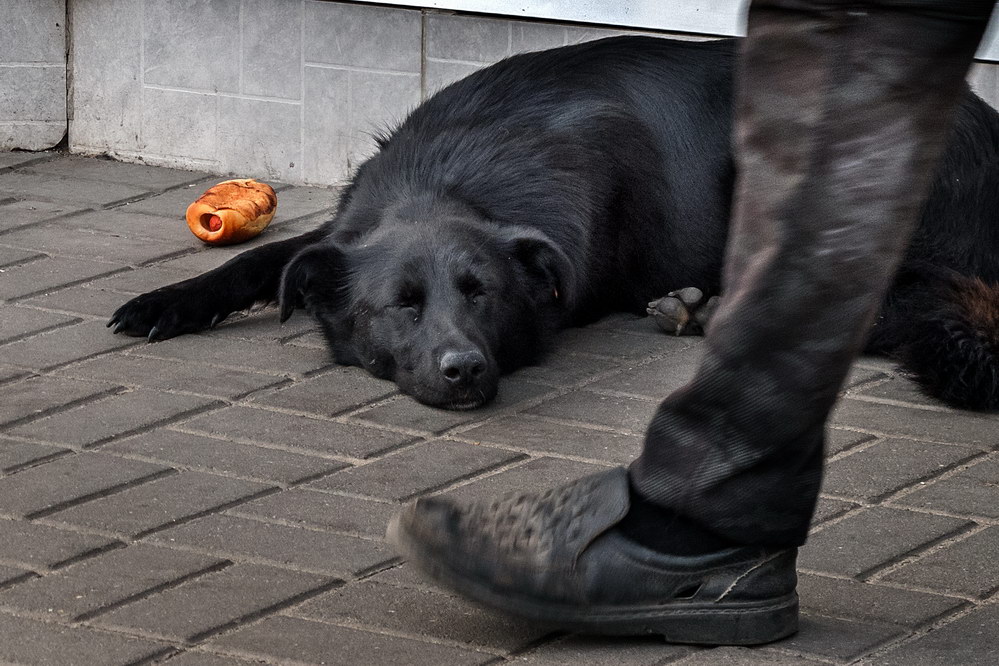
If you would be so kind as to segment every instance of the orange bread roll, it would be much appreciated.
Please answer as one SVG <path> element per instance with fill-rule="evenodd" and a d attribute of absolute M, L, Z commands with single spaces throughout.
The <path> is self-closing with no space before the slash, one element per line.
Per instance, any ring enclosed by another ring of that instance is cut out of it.
<path fill-rule="evenodd" d="M 269 185 L 250 179 L 236 179 L 222 182 L 210 188 L 186 209 L 186 221 L 191 231 L 204 242 L 215 245 L 223 245 L 237 243 L 247 240 L 261 233 L 274 216 L 277 204 L 276 194 Z"/>

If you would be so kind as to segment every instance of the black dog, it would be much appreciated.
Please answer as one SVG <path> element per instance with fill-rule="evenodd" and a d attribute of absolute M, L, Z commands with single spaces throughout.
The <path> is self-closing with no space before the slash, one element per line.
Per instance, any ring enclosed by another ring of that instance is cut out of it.
<path fill-rule="evenodd" d="M 535 361 L 561 327 L 584 323 L 612 311 L 643 312 L 649 299 L 692 285 L 710 295 L 718 292 L 734 174 L 729 142 L 735 41 L 693 43 L 638 37 L 620 37 L 509 58 L 451 85 L 424 103 L 380 143 L 380 152 L 362 165 L 343 195 L 336 216 L 315 232 L 248 251 L 209 273 L 137 297 L 119 308 L 110 322 L 116 330 L 157 340 L 211 327 L 231 313 L 261 301 L 279 300 L 282 320 L 302 306 L 318 320 L 338 363 L 362 366 L 428 404 L 457 409 L 479 406 L 495 396 L 499 374 Z M 953 137 L 910 252 L 870 338 L 869 351 L 896 355 L 930 393 L 956 406 L 999 409 L 999 226 L 993 221 L 999 206 L 999 115 L 968 91 L 959 112 Z"/>

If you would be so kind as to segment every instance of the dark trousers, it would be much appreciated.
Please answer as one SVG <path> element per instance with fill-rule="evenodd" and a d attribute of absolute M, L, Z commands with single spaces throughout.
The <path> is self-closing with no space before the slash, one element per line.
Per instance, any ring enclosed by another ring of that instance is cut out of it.
<path fill-rule="evenodd" d="M 825 422 L 902 256 L 929 187 L 970 64 L 994 3 L 963 0 L 857 2 L 769 0 L 752 3 L 738 78 L 734 138 L 738 172 L 732 226 L 727 251 L 721 303 L 706 338 L 707 353 L 691 384 L 663 401 L 648 430 L 643 453 L 629 469 L 634 489 L 649 501 L 716 534 L 741 543 L 792 547 L 804 543 L 821 482 Z"/>

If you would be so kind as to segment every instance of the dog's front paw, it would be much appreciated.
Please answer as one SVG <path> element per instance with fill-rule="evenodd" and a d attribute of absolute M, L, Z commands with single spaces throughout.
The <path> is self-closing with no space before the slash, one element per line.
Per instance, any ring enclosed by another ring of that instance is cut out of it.
<path fill-rule="evenodd" d="M 702 291 L 694 286 L 671 292 L 666 296 L 649 303 L 647 311 L 654 319 L 662 331 L 675 335 L 696 335 L 705 333 L 709 322 L 720 302 L 719 296 L 715 296 L 705 299 Z"/>
<path fill-rule="evenodd" d="M 135 297 L 117 309 L 107 324 L 108 328 L 114 326 L 113 332 L 145 337 L 150 341 L 162 340 L 212 327 L 230 314 L 213 305 L 199 290 L 186 287 L 168 286 Z"/>

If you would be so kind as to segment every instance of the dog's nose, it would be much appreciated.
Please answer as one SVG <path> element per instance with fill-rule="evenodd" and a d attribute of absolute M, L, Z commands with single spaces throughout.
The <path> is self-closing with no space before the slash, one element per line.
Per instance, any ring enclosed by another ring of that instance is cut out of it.
<path fill-rule="evenodd" d="M 486 371 L 486 360 L 482 353 L 475 351 L 456 352 L 451 351 L 442 354 L 440 365 L 441 372 L 446 379 L 453 384 L 465 384 L 470 383 L 479 378 Z"/>

